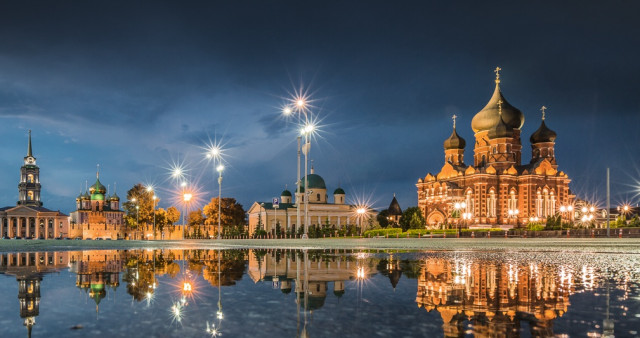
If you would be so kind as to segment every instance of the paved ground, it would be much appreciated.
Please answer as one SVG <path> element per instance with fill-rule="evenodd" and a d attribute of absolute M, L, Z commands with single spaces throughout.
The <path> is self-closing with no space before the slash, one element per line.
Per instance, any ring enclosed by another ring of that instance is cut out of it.
<path fill-rule="evenodd" d="M 510 251 L 561 251 L 584 252 L 609 252 L 640 253 L 640 238 L 583 239 L 579 238 L 511 238 L 507 239 L 498 238 L 432 239 L 427 238 L 421 239 L 337 239 L 316 239 L 302 240 L 298 239 L 278 240 L 194 240 L 172 241 L 92 241 L 60 240 L 0 240 L 0 252 L 91 250 L 96 249 L 108 249 L 183 248 L 187 249 L 250 248 L 328 249 L 388 249 L 411 250 L 455 250 Z"/>

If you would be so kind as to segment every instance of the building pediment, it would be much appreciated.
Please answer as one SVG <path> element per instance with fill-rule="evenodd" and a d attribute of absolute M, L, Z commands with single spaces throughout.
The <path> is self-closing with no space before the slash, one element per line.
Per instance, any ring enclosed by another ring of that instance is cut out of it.
<path fill-rule="evenodd" d="M 40 212 L 34 208 L 27 206 L 20 205 L 20 206 L 13 207 L 8 209 L 4 210 L 7 214 L 18 215 L 31 215 L 35 213 L 36 213 Z"/>

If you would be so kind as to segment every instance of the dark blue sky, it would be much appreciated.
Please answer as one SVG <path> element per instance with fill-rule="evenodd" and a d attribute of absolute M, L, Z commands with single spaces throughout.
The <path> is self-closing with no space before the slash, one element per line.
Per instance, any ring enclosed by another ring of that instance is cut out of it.
<path fill-rule="evenodd" d="M 0 3 L 0 205 L 15 205 L 20 166 L 26 151 L 27 129 L 33 129 L 34 152 L 40 166 L 45 207 L 70 212 L 85 180 L 94 181 L 96 163 L 101 163 L 101 181 L 106 185 L 117 181 L 120 197 L 136 182 L 159 184 L 162 207 L 172 198 L 167 169 L 174 161 L 183 161 L 209 198 L 217 192 L 212 166 L 202 161 L 203 146 L 216 138 L 225 144 L 227 163 L 222 195 L 235 197 L 247 207 L 253 200 L 268 200 L 296 182 L 295 124 L 280 118 L 280 110 L 290 93 L 303 86 L 313 95 L 315 113 L 324 125 L 311 149 L 317 173 L 325 178 L 330 194 L 340 183 L 349 198 L 369 198 L 377 208 L 386 208 L 395 192 L 403 208 L 417 204 L 415 184 L 418 178 L 440 170 L 443 163 L 442 141 L 451 134 L 451 114 L 458 114 L 458 131 L 467 141 L 466 159 L 472 158 L 471 119 L 492 96 L 495 66 L 503 68 L 501 86 L 506 99 L 525 113 L 523 162 L 530 160 L 529 136 L 539 125 L 541 105 L 548 106 L 547 125 L 558 133 L 556 149 L 559 167 L 573 178 L 571 187 L 579 196 L 604 200 L 605 167 L 611 166 L 614 202 L 638 201 L 640 98 L 640 26 L 636 19 L 640 4 L 632 1 L 518 2 L 444 2 L 338 1 L 116 2 L 47 2 L 26 1 Z"/>

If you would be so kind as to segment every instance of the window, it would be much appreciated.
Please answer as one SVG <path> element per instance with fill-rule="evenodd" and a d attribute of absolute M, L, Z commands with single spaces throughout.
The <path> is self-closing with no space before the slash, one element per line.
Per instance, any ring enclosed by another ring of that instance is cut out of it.
<path fill-rule="evenodd" d="M 317 201 L 320 201 L 320 195 L 318 192 L 317 197 Z"/>
<path fill-rule="evenodd" d="M 489 193 L 489 196 L 487 200 L 487 216 L 490 217 L 496 217 L 496 197 L 495 192 L 492 188 Z"/>

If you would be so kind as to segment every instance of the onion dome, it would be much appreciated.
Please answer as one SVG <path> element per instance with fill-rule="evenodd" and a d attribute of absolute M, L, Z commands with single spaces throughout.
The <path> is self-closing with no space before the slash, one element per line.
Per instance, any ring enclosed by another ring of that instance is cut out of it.
<path fill-rule="evenodd" d="M 108 199 L 111 201 L 119 201 L 120 199 L 118 195 L 114 192 L 114 194 Z"/>
<path fill-rule="evenodd" d="M 454 149 L 464 149 L 466 145 L 466 141 L 461 137 L 457 134 L 455 127 L 454 126 L 452 133 L 449 138 L 447 138 L 444 142 L 444 146 L 445 150 Z"/>
<path fill-rule="evenodd" d="M 96 193 L 103 194 L 103 196 L 106 192 L 106 187 L 100 183 L 98 177 L 95 183 L 95 184 L 90 187 L 89 191 L 92 195 Z"/>
<path fill-rule="evenodd" d="M 402 215 L 402 209 L 401 209 L 397 200 L 394 193 L 394 196 L 392 200 L 388 209 L 388 213 L 389 215 L 398 216 Z"/>
<path fill-rule="evenodd" d="M 499 101 L 502 101 L 502 119 L 505 125 L 512 129 L 520 129 L 524 123 L 524 115 L 520 110 L 508 103 L 502 94 L 499 85 L 500 81 L 498 72 L 501 68 L 497 68 L 496 71 L 497 75 L 496 82 L 496 86 L 493 94 L 491 98 L 484 108 L 473 117 L 472 122 L 472 128 L 476 133 L 479 132 L 489 130 L 500 122 L 500 115 L 498 111 Z"/>
<path fill-rule="evenodd" d="M 530 142 L 533 144 L 538 143 L 550 142 L 554 142 L 557 136 L 557 134 L 553 131 L 548 128 L 543 120 L 540 127 L 532 134 L 530 138 Z"/>
<path fill-rule="evenodd" d="M 542 121 L 540 127 L 531 135 L 530 140 L 531 144 L 550 142 L 554 142 L 557 136 L 557 134 L 553 131 L 548 128 L 545 123 L 545 113 L 546 107 L 543 106 L 541 110 L 542 110 Z"/>
<path fill-rule="evenodd" d="M 507 125 L 503 119 L 500 119 L 496 125 L 488 131 L 488 136 L 490 139 L 501 138 L 513 137 L 514 135 L 514 129 L 508 125 Z"/>
<path fill-rule="evenodd" d="M 324 179 L 320 176 L 316 174 L 311 174 L 307 176 L 308 186 L 311 189 L 326 189 L 326 187 Z M 301 188 L 306 188 L 305 185 L 305 178 L 304 176 L 301 180 Z"/>
<path fill-rule="evenodd" d="M 85 193 L 81 195 L 81 199 L 84 200 L 89 200 L 90 198 L 90 196 L 88 192 L 86 190 Z"/>
<path fill-rule="evenodd" d="M 282 197 L 291 197 L 292 195 L 292 194 L 289 190 L 285 189 L 281 194 Z"/>
<path fill-rule="evenodd" d="M 338 187 L 334 192 L 333 194 L 335 195 L 342 194 L 340 195 L 345 195 L 345 191 L 342 188 Z"/>

